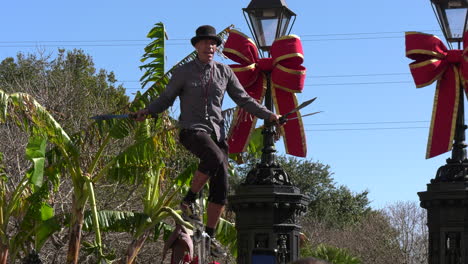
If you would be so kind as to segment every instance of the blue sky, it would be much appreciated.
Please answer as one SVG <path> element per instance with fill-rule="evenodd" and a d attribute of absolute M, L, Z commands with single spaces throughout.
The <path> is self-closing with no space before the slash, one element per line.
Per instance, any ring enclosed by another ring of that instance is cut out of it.
<path fill-rule="evenodd" d="M 318 115 L 304 118 L 308 149 L 308 158 L 330 165 L 336 183 L 348 186 L 354 193 L 368 189 L 373 208 L 379 208 L 396 201 L 418 200 L 417 192 L 426 190 L 426 185 L 450 155 L 450 152 L 429 160 L 425 159 L 426 144 L 434 94 L 434 86 L 416 89 L 409 73 L 408 60 L 405 56 L 404 31 L 420 31 L 437 35 L 443 39 L 429 0 L 401 0 L 376 2 L 369 0 L 345 1 L 321 1 L 285 0 L 289 8 L 298 15 L 291 33 L 301 36 L 303 43 L 307 76 L 303 93 L 297 96 L 300 102 L 317 96 L 319 98 L 302 112 L 324 111 Z M 210 24 L 221 30 L 232 24 L 247 35 L 251 35 L 243 16 L 242 10 L 251 0 L 219 1 L 198 0 L 148 1 L 34 1 L 2 1 L 2 15 L 0 19 L 0 60 L 16 56 L 17 52 L 35 52 L 41 50 L 54 55 L 58 47 L 69 49 L 80 48 L 93 57 L 96 67 L 115 72 L 117 79 L 122 82 L 130 94 L 140 87 L 138 81 L 142 73 L 139 68 L 144 46 L 149 42 L 145 36 L 155 23 L 161 22 L 165 24 L 169 39 L 166 43 L 167 58 L 166 66 L 170 67 L 193 50 L 189 40 L 199 25 Z M 279 153 L 283 150 L 282 143 L 277 143 Z"/>

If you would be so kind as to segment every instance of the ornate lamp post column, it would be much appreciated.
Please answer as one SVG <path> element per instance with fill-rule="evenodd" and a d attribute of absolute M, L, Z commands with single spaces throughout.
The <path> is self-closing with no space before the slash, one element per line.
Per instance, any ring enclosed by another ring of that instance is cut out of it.
<path fill-rule="evenodd" d="M 468 264 L 468 172 L 468 164 L 465 140 L 464 96 L 462 81 L 459 76 L 455 74 L 459 95 L 456 125 L 451 158 L 447 159 L 447 164 L 439 168 L 434 179 L 427 186 L 427 191 L 418 193 L 423 208 L 427 209 L 429 236 L 429 264 Z M 446 39 L 450 43 L 458 43 L 458 50 L 466 28 L 467 21 L 468 0 L 430 0 Z M 448 54 L 458 54 L 462 55 L 461 51 L 450 50 Z M 454 64 L 460 69 L 460 62 Z"/>
<path fill-rule="evenodd" d="M 459 91 L 458 112 L 455 133 L 451 158 L 447 159 L 447 164 L 439 169 L 433 182 L 443 181 L 464 181 L 468 174 L 468 164 L 465 139 L 465 132 L 466 128 L 464 117 L 464 95 L 463 86 L 464 85 L 459 85 Z M 464 0 L 432 0 L 432 5 L 441 28 L 448 43 L 457 43 L 458 49 L 460 49 L 460 44 L 463 38 L 463 35 L 466 30 L 468 6 L 468 1 Z M 456 81 L 461 84 L 461 80 L 459 79 Z"/>
<path fill-rule="evenodd" d="M 275 156 L 274 133 L 274 127 L 267 120 L 262 133 L 264 145 L 261 161 L 247 176 L 245 182 L 237 189 L 235 195 L 229 196 L 229 205 L 236 213 L 236 221 L 238 252 L 237 263 L 242 264 L 265 263 L 277 263 L 286 264 L 299 258 L 299 233 L 301 228 L 297 222 L 297 217 L 305 211 L 308 200 L 300 192 L 298 188 L 292 185 L 286 172 L 277 164 Z M 243 10 L 258 47 L 264 52 L 268 53 L 273 42 L 277 38 L 288 34 L 292 24 L 290 20 L 296 15 L 286 7 L 284 0 L 252 0 L 248 7 Z M 265 96 L 265 105 L 269 110 L 273 110 L 271 79 L 271 72 L 264 71 L 267 81 L 267 88 Z"/>
<path fill-rule="evenodd" d="M 270 48 L 274 40 L 289 33 L 294 23 L 296 16 L 292 11 L 287 8 L 284 0 L 252 0 L 247 8 L 243 9 L 245 17 L 256 43 L 260 50 L 269 54 Z M 250 172 L 246 179 L 246 183 L 251 184 L 274 184 L 278 183 L 291 184 L 287 175 L 276 163 L 275 158 L 275 151 L 274 138 L 275 132 L 272 124 L 265 120 L 263 133 L 263 139 L 264 147 L 262 151 L 261 163 L 257 167 L 257 169 Z M 271 111 L 273 111 L 273 104 L 271 86 L 271 72 L 266 71 L 267 81 L 267 88 L 265 96 L 265 106 Z M 291 17 L 293 19 L 291 24 Z M 265 54 L 259 53 L 263 56 Z"/>

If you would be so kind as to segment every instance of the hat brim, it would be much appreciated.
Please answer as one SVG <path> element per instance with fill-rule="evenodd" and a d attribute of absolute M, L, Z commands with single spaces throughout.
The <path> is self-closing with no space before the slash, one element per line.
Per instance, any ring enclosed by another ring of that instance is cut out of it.
<path fill-rule="evenodd" d="M 216 41 L 217 42 L 217 46 L 220 46 L 222 42 L 221 38 L 217 36 L 196 36 L 191 39 L 191 43 L 194 47 L 195 45 L 195 44 L 199 41 L 203 39 L 212 39 Z"/>

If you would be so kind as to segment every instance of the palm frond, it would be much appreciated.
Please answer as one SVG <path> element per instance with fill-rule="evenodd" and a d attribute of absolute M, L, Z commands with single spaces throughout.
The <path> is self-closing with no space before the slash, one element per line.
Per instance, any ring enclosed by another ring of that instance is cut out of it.
<path fill-rule="evenodd" d="M 144 181 L 144 178 L 154 165 L 167 154 L 165 151 L 165 146 L 159 141 L 157 137 L 153 137 L 138 141 L 137 141 L 115 157 L 109 162 L 110 166 L 107 167 L 107 172 L 104 168 L 101 173 L 106 173 L 108 179 L 121 183 L 128 183 L 133 184 Z"/>
<path fill-rule="evenodd" d="M 150 217 L 142 213 L 124 211 L 102 210 L 103 211 L 98 211 L 98 215 L 100 230 L 104 232 L 133 232 L 139 226 L 145 223 L 151 223 Z M 93 228 L 92 215 L 88 210 L 85 214 L 83 225 L 83 229 L 90 232 Z"/>
<path fill-rule="evenodd" d="M 237 255 L 237 231 L 234 224 L 222 218 L 220 218 L 216 231 L 216 238 L 224 245 L 229 247 L 232 256 L 236 257 Z"/>
<path fill-rule="evenodd" d="M 36 101 L 33 97 L 28 94 L 24 93 L 15 93 L 10 95 L 9 96 L 9 100 L 11 104 L 12 104 L 16 111 L 20 112 L 29 122 L 23 122 L 23 124 L 29 126 L 29 127 L 25 129 L 31 128 L 38 133 L 46 134 L 51 142 L 57 145 L 67 148 L 72 147 L 73 150 L 70 138 L 68 135 L 60 125 L 47 110 Z M 25 120 L 17 120 L 20 121 L 27 121 Z"/>
<path fill-rule="evenodd" d="M 144 48 L 145 52 L 140 62 L 145 62 L 150 59 L 149 63 L 140 66 L 140 70 L 145 70 L 144 75 L 139 79 L 142 83 L 142 87 L 145 87 L 147 83 L 159 80 L 164 73 L 164 57 L 165 39 L 166 35 L 165 28 L 163 23 L 159 22 L 151 29 L 147 36 L 149 38 L 154 40 Z"/>

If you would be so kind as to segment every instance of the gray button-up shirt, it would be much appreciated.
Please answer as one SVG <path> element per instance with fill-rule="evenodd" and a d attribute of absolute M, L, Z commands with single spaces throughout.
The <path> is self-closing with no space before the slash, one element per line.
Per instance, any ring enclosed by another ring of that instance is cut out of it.
<path fill-rule="evenodd" d="M 247 94 L 230 67 L 221 63 L 215 61 L 205 64 L 196 59 L 177 68 L 174 72 L 171 79 L 165 89 L 157 99 L 150 103 L 148 107 L 149 113 L 153 115 L 160 113 L 172 106 L 177 96 L 180 98 L 180 106 L 179 127 L 186 129 L 202 130 L 208 133 L 215 133 L 217 139 L 221 140 L 225 139 L 224 119 L 221 113 L 224 95 L 226 91 L 236 104 L 257 117 L 263 119 L 268 119 L 272 113 L 269 110 Z"/>

